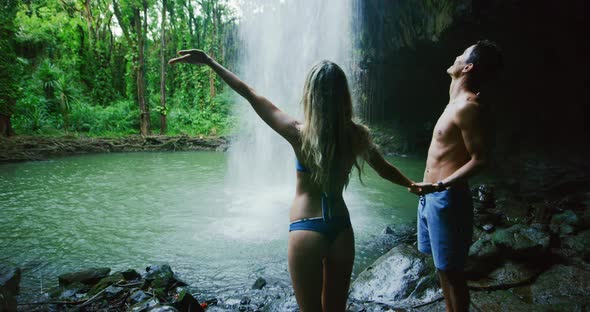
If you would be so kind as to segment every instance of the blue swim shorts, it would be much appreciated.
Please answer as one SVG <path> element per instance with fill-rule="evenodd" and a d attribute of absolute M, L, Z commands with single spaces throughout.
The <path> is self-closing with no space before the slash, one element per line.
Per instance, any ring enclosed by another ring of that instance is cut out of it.
<path fill-rule="evenodd" d="M 424 196 L 420 196 L 417 217 L 417 229 L 418 251 L 432 255 L 436 268 L 443 271 L 463 271 L 471 242 L 473 233 L 473 207 L 471 193 L 467 184 L 459 186 L 454 186 L 440 192 L 429 193 Z"/>

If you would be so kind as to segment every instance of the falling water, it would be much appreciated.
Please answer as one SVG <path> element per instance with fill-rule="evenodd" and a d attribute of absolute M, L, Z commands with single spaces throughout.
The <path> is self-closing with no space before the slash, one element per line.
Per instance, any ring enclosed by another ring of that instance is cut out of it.
<path fill-rule="evenodd" d="M 240 38 L 243 44 L 240 51 L 240 66 L 239 71 L 242 78 L 260 94 L 265 96 L 281 109 L 297 119 L 302 121 L 302 110 L 300 102 L 305 78 L 308 72 L 314 64 L 322 60 L 330 60 L 340 65 L 350 78 L 352 47 L 351 30 L 352 0 L 257 0 L 255 1 L 241 1 Z M 291 146 L 261 120 L 246 101 L 240 99 L 236 114 L 239 119 L 239 134 L 230 149 L 228 175 L 233 190 L 240 189 L 263 201 L 281 198 L 280 202 L 288 205 L 294 191 L 295 173 L 295 158 Z"/>

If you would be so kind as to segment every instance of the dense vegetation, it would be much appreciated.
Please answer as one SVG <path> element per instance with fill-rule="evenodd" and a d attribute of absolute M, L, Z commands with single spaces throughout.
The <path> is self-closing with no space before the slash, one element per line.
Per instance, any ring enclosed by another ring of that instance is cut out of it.
<path fill-rule="evenodd" d="M 220 80 L 207 67 L 170 67 L 165 63 L 177 50 L 195 47 L 205 50 L 223 63 L 231 62 L 235 57 L 235 14 L 224 0 L 2 0 L 0 11 L 0 129 L 2 134 L 51 134 L 80 133 L 88 135 L 116 135 L 161 133 L 170 134 L 221 134 L 227 132 L 231 125 L 229 93 L 223 91 Z"/>

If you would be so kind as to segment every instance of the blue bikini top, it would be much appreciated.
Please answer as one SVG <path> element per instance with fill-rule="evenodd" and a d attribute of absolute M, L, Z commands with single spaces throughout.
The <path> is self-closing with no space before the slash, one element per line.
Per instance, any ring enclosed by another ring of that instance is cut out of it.
<path fill-rule="evenodd" d="M 302 165 L 296 157 L 296 170 L 300 172 L 309 172 L 309 169 Z"/>
<path fill-rule="evenodd" d="M 332 211 L 331 207 L 333 206 L 333 199 L 326 192 L 322 192 L 321 198 L 322 206 L 322 216 L 325 222 L 330 222 L 332 219 Z M 310 172 L 310 170 L 301 164 L 299 160 L 296 157 L 296 170 L 300 172 L 305 173 Z"/>

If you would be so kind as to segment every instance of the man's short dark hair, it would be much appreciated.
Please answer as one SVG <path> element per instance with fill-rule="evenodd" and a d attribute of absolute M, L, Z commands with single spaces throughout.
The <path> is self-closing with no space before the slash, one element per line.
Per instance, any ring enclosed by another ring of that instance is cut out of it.
<path fill-rule="evenodd" d="M 502 53 L 496 43 L 488 40 L 479 40 L 474 46 L 466 62 L 473 64 L 472 77 L 473 82 L 479 85 L 495 77 L 503 67 Z"/>

